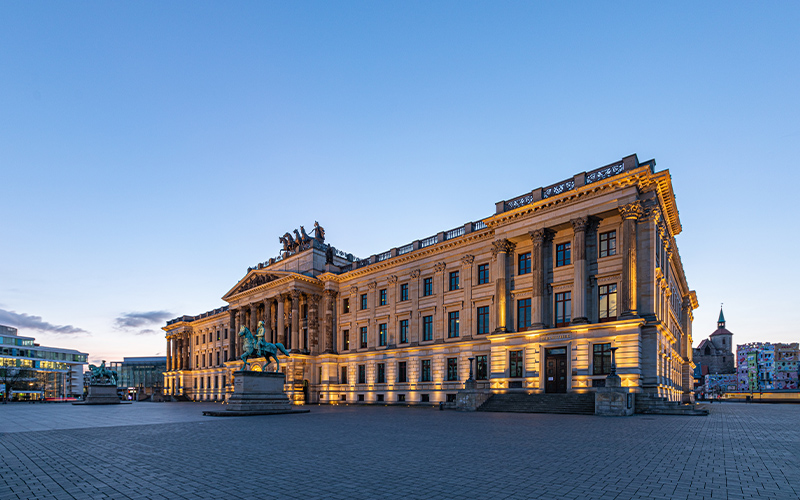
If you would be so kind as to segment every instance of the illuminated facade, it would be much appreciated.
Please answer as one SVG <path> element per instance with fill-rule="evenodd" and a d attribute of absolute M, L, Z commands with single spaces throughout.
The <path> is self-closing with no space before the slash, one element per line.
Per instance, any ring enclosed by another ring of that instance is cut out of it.
<path fill-rule="evenodd" d="M 321 226 L 308 238 L 303 227 L 278 258 L 254 266 L 223 298 L 227 306 L 199 315 L 176 318 L 165 325 L 168 353 L 165 381 L 167 393 L 192 399 L 221 400 L 232 391 L 231 374 L 240 364 L 241 345 L 235 333 L 245 324 L 255 333 L 259 321 L 265 321 L 267 340 L 286 344 L 293 354 L 282 366 L 287 376 L 287 391 L 295 402 L 432 404 L 453 400 L 470 373 L 470 357 L 478 387 L 489 391 L 586 392 L 602 386 L 610 369 L 611 347 L 616 347 L 617 370 L 625 387 L 678 401 L 692 399 L 691 313 L 698 305 L 696 295 L 688 286 L 674 238 L 682 231 L 668 170 L 656 173 L 654 160 L 640 163 L 635 155 L 495 205 L 495 215 L 359 260 L 326 244 Z"/>
<path fill-rule="evenodd" d="M 16 328 L 0 325 L 0 397 L 8 389 L 8 399 L 36 400 L 51 398 L 82 397 L 83 393 L 83 367 L 86 363 L 88 354 L 74 350 L 40 346 L 33 337 L 18 336 Z M 24 371 L 20 376 L 19 370 Z"/>

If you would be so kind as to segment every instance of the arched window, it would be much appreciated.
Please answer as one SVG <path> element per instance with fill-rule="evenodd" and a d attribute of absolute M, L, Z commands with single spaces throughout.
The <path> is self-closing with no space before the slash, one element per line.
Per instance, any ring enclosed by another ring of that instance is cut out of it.
<path fill-rule="evenodd" d="M 710 347 L 708 346 L 706 346 L 704 351 L 705 355 L 710 355 L 711 353 Z"/>

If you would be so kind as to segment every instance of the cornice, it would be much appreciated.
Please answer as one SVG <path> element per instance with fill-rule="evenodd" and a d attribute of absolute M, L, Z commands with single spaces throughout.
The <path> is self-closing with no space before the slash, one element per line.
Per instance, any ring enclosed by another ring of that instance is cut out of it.
<path fill-rule="evenodd" d="M 314 277 L 292 272 L 281 272 L 271 271 L 267 269 L 253 269 L 226 294 L 221 298 L 229 303 L 235 302 L 239 300 L 270 289 L 297 282 L 302 282 L 310 284 L 316 287 L 325 286 L 322 281 Z M 233 293 L 241 284 L 254 275 L 275 275 L 282 274 L 285 276 L 279 278 L 238 293 Z"/>
<path fill-rule="evenodd" d="M 335 276 L 332 280 L 342 282 L 353 280 L 373 273 L 377 271 L 391 268 L 400 265 L 413 262 L 428 257 L 471 243 L 493 238 L 495 231 L 488 229 L 482 229 L 477 231 L 421 249 L 357 269 L 352 270 Z"/>

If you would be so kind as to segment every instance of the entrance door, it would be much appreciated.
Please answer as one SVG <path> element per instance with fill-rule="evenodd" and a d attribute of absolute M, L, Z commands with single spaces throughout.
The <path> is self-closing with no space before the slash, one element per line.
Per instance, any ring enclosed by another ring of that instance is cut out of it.
<path fill-rule="evenodd" d="M 545 393 L 567 393 L 567 352 L 566 347 L 557 348 L 547 349 L 545 356 Z"/>

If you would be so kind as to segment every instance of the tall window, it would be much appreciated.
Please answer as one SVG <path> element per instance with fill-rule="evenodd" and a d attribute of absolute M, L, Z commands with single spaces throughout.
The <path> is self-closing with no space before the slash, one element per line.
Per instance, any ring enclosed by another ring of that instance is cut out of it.
<path fill-rule="evenodd" d="M 407 382 L 407 362 L 403 361 L 404 362 L 398 362 L 398 367 L 397 382 L 399 383 L 403 383 Z"/>
<path fill-rule="evenodd" d="M 228 329 L 226 329 L 228 328 L 224 329 L 224 339 L 227 339 L 228 337 Z"/>
<path fill-rule="evenodd" d="M 593 375 L 602 375 L 610 373 L 611 363 L 611 353 L 610 349 L 611 345 L 610 343 L 606 343 L 602 344 L 593 344 Z"/>
<path fill-rule="evenodd" d="M 562 243 L 556 245 L 556 267 L 568 265 L 571 263 L 571 243 Z"/>
<path fill-rule="evenodd" d="M 408 285 L 409 284 L 405 283 L 400 285 L 400 301 L 407 301 L 408 299 Z"/>
<path fill-rule="evenodd" d="M 431 362 L 430 358 L 425 360 L 421 360 L 420 379 L 421 382 L 431 382 Z"/>
<path fill-rule="evenodd" d="M 458 358 L 447 358 L 447 381 L 459 381 L 458 374 Z"/>
<path fill-rule="evenodd" d="M 599 321 L 602 322 L 615 320 L 617 316 L 617 284 L 610 284 L 608 285 L 601 285 L 598 287 L 599 293 Z"/>
<path fill-rule="evenodd" d="M 386 323 L 382 323 L 380 324 L 379 325 L 379 346 L 386 346 L 387 344 L 387 325 Z"/>
<path fill-rule="evenodd" d="M 571 292 L 555 293 L 555 322 L 557 327 L 563 326 L 567 326 L 571 320 Z"/>
<path fill-rule="evenodd" d="M 368 327 L 364 326 L 360 328 L 360 348 L 367 348 L 367 328 Z"/>
<path fill-rule="evenodd" d="M 406 318 L 406 320 L 401 320 L 399 326 L 399 331 L 400 329 L 399 336 L 400 338 L 399 343 L 403 344 L 404 343 L 408 343 L 408 326 L 409 322 Z"/>
<path fill-rule="evenodd" d="M 448 312 L 448 338 L 455 338 L 459 337 L 459 311 Z"/>
<path fill-rule="evenodd" d="M 599 234 L 599 257 L 611 256 L 616 254 L 616 231 L 610 231 Z"/>
<path fill-rule="evenodd" d="M 424 278 L 423 283 L 423 296 L 429 296 L 433 294 L 433 287 L 432 278 L 428 277 L 429 278 Z"/>
<path fill-rule="evenodd" d="M 343 314 L 349 313 L 350 311 L 350 303 L 349 298 L 344 298 L 342 304 Z"/>
<path fill-rule="evenodd" d="M 387 290 L 382 288 L 379 292 L 379 306 L 382 306 L 387 305 Z"/>
<path fill-rule="evenodd" d="M 530 327 L 531 323 L 531 298 L 521 299 L 517 301 L 517 330 L 522 331 Z"/>
<path fill-rule="evenodd" d="M 488 380 L 488 355 L 479 355 L 475 357 L 476 366 L 475 377 L 476 380 Z"/>
<path fill-rule="evenodd" d="M 360 309 L 362 310 L 367 309 L 368 305 L 368 299 L 367 301 L 368 294 L 364 293 L 366 294 L 361 294 L 360 299 Z"/>
<path fill-rule="evenodd" d="M 485 334 L 489 333 L 489 306 L 482 306 L 477 308 L 477 334 Z"/>
<path fill-rule="evenodd" d="M 523 253 L 518 255 L 518 273 L 519 275 L 531 273 L 531 252 Z"/>
<path fill-rule="evenodd" d="M 348 367 L 346 366 L 342 366 L 341 368 L 341 372 L 340 383 L 343 384 L 347 384 L 348 382 Z"/>
<path fill-rule="evenodd" d="M 349 350 L 349 330 L 343 330 L 342 332 L 343 350 Z"/>
<path fill-rule="evenodd" d="M 479 264 L 478 267 L 478 284 L 485 284 L 489 282 L 489 269 L 488 264 Z"/>
<path fill-rule="evenodd" d="M 449 291 L 459 290 L 459 271 L 453 271 L 449 273 Z"/>
<path fill-rule="evenodd" d="M 509 365 L 510 369 L 509 373 L 509 377 L 517 377 L 515 378 L 523 377 L 523 350 L 517 350 L 515 351 L 509 351 Z"/>
<path fill-rule="evenodd" d="M 376 383 L 385 383 L 385 364 L 383 363 L 378 363 L 376 366 L 377 369 L 376 374 Z"/>
<path fill-rule="evenodd" d="M 423 332 L 422 339 L 424 341 L 428 341 L 432 340 L 433 326 L 433 316 L 423 316 Z"/>
<path fill-rule="evenodd" d="M 366 365 L 358 365 L 358 384 L 362 384 L 366 383 Z"/>

